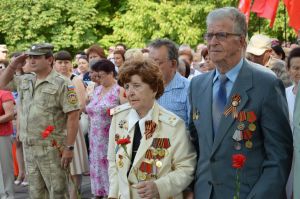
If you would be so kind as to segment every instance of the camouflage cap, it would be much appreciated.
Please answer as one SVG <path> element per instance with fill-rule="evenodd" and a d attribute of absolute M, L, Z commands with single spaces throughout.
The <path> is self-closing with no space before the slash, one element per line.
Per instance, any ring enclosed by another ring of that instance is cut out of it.
<path fill-rule="evenodd" d="M 35 55 L 39 56 L 40 55 L 44 55 L 48 53 L 52 53 L 52 52 L 54 48 L 55 47 L 51 44 L 47 43 L 40 43 L 38 44 L 33 44 L 28 51 L 25 52 L 25 54 L 30 55 Z"/>

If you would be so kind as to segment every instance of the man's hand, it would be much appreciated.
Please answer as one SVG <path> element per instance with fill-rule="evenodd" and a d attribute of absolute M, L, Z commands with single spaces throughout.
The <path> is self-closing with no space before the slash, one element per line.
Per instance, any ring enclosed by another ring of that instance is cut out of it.
<path fill-rule="evenodd" d="M 136 188 L 138 193 L 140 197 L 146 199 L 159 198 L 159 193 L 156 184 L 152 181 L 145 181 L 131 186 L 133 186 L 133 188 Z"/>
<path fill-rule="evenodd" d="M 69 166 L 73 158 L 73 151 L 68 150 L 64 150 L 62 154 L 61 162 L 61 166 L 63 169 L 67 169 Z"/>
<path fill-rule="evenodd" d="M 23 54 L 19 56 L 14 59 L 13 60 L 9 65 L 8 67 L 9 67 L 15 70 L 18 69 L 22 68 L 25 64 L 26 58 L 27 60 L 28 55 L 24 54 Z"/>

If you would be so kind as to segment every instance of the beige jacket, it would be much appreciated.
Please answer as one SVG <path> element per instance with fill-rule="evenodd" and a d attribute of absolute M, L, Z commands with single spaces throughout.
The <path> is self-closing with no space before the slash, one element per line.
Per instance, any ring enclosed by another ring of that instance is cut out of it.
<path fill-rule="evenodd" d="M 111 113 L 114 114 L 111 125 L 108 151 L 110 188 L 109 189 L 109 197 L 115 198 L 134 199 L 139 198 L 137 191 L 131 186 L 142 180 L 152 180 L 156 183 L 159 192 L 160 198 L 183 198 L 182 191 L 192 182 L 196 164 L 196 153 L 186 131 L 184 121 L 172 113 L 164 109 L 155 102 L 153 107 L 147 117 L 157 124 L 151 137 L 146 138 L 145 133 L 145 121 L 140 120 L 140 124 L 141 132 L 143 136 L 131 169 L 130 168 L 131 163 L 132 145 L 134 134 L 134 125 L 136 121 L 132 121 L 132 112 L 135 112 L 128 103 L 115 108 Z M 117 144 L 116 138 L 125 138 L 129 136 L 131 143 L 126 145 L 127 156 L 124 148 Z M 162 150 L 163 157 L 155 156 L 150 157 L 146 155 L 150 150 L 153 155 Z M 155 140 L 164 140 L 164 145 L 161 149 L 155 145 Z M 146 165 L 153 165 L 147 168 L 149 173 L 142 171 L 146 170 L 140 165 Z"/>

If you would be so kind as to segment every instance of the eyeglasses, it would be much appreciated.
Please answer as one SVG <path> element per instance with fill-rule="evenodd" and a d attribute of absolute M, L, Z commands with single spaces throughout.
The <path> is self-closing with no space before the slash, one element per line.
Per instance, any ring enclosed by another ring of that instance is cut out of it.
<path fill-rule="evenodd" d="M 160 66 L 164 64 L 165 62 L 170 61 L 168 58 L 163 59 L 165 60 L 154 59 L 155 63 L 159 65 Z"/>
<path fill-rule="evenodd" d="M 204 34 L 204 39 L 208 41 L 211 41 L 213 38 L 215 36 L 217 40 L 221 41 L 225 41 L 226 40 L 228 36 L 241 36 L 241 34 L 235 33 L 222 32 L 218 32 L 216 33 L 208 33 Z"/>

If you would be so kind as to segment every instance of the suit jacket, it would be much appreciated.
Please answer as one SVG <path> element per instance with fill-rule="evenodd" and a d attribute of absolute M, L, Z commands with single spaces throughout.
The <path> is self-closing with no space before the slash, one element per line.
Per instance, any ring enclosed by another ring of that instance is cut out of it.
<path fill-rule="evenodd" d="M 299 188 L 300 182 L 300 170 L 299 172 L 300 164 L 300 90 L 299 92 L 300 88 L 299 86 L 295 102 L 294 113 L 293 122 L 293 126 L 294 146 L 294 176 L 293 191 L 294 197 L 295 199 L 300 198 L 300 192 Z"/>
<path fill-rule="evenodd" d="M 260 199 L 265 198 L 280 199 L 285 198 L 285 186 L 290 170 L 292 159 L 292 135 L 289 123 L 288 116 L 287 103 L 285 97 L 284 87 L 281 80 L 268 73 L 262 71 L 254 67 L 246 60 L 244 60 L 225 107 L 225 111 L 232 104 L 232 96 L 238 95 L 242 98 L 237 108 L 237 112 L 252 113 L 257 118 L 254 122 L 256 129 L 253 131 L 251 141 L 253 146 L 249 148 L 245 147 L 245 140 L 240 141 L 241 149 L 237 150 L 234 146 L 235 142 L 233 136 L 240 123 L 248 127 L 247 119 L 241 122 L 229 115 L 228 116 L 222 115 L 218 131 L 213 140 L 212 113 L 212 100 L 213 79 L 215 71 L 198 76 L 192 79 L 190 89 L 191 114 L 190 131 L 192 137 L 199 155 L 198 158 L 194 190 L 196 199 L 222 198 L 226 199 L 233 198 L 235 187 L 236 170 L 232 166 L 232 154 L 241 154 L 245 155 L 247 159 L 245 164 L 240 173 L 240 198 L 255 198 Z"/>
<path fill-rule="evenodd" d="M 196 161 L 196 152 L 186 132 L 184 121 L 174 114 L 161 107 L 155 102 L 152 110 L 151 119 L 156 125 L 154 133 L 150 138 L 146 139 L 142 127 L 141 130 L 142 136 L 141 142 L 133 162 L 131 160 L 133 138 L 134 136 L 134 125 L 131 125 L 128 117 L 131 110 L 132 109 L 128 103 L 117 107 L 112 111 L 114 115 L 111 124 L 108 150 L 109 170 L 109 182 L 110 180 L 109 197 L 115 198 L 134 199 L 139 197 L 136 189 L 131 186 L 137 184 L 140 180 L 144 180 L 142 176 L 144 172 L 140 170 L 142 164 L 149 163 L 153 163 L 151 171 L 146 180 L 153 180 L 156 184 L 161 198 L 182 198 L 182 191 L 192 182 L 195 169 Z M 159 160 L 162 164 L 157 167 L 153 158 L 146 158 L 147 151 L 151 150 L 152 152 L 156 150 L 153 146 L 153 142 L 156 138 L 168 140 L 171 146 L 164 151 L 166 152 L 163 158 Z M 126 144 L 126 150 L 121 146 L 117 144 L 116 140 L 127 137 L 130 139 L 132 143 Z"/>

